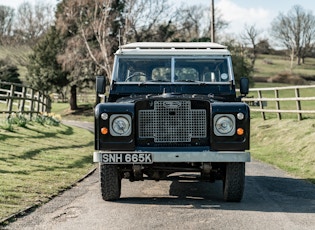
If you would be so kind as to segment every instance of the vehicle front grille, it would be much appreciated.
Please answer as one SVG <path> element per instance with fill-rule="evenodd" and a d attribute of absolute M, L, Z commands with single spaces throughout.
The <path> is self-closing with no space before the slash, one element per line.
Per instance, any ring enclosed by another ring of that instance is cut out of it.
<path fill-rule="evenodd" d="M 191 101 L 178 101 L 154 101 L 154 109 L 148 110 L 139 110 L 138 117 L 138 124 L 139 138 L 153 138 L 155 143 L 162 143 L 191 142 L 191 138 L 206 138 L 207 134 L 207 128 L 206 109 L 191 109 Z"/>

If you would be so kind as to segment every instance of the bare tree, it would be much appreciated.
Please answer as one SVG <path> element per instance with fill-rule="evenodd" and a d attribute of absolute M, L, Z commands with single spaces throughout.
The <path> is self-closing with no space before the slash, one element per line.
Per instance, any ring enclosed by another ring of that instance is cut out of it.
<path fill-rule="evenodd" d="M 36 43 L 41 36 L 46 32 L 52 24 L 54 19 L 54 8 L 51 4 L 45 3 L 38 1 L 33 5 L 28 2 L 24 2 L 18 7 L 15 18 L 14 29 L 14 35 L 18 40 L 18 42 L 23 43 L 28 43 L 32 45 Z"/>
<path fill-rule="evenodd" d="M 210 40 L 210 34 L 212 19 L 210 9 L 209 9 L 203 5 L 194 5 L 190 6 L 183 6 L 177 9 L 176 13 L 176 17 L 177 37 L 179 37 L 179 40 L 191 41 L 194 40 Z M 220 35 L 220 31 L 227 27 L 228 23 L 222 19 L 222 15 L 218 9 L 215 9 L 215 28 L 216 32 L 214 42 L 218 39 Z"/>
<path fill-rule="evenodd" d="M 171 8 L 167 0 L 125 0 L 125 22 L 124 39 L 124 43 L 128 42 L 137 41 L 166 41 L 170 39 L 175 32 L 174 27 L 172 21 L 174 18 L 174 12 L 172 12 Z"/>
<path fill-rule="evenodd" d="M 272 25 L 272 35 L 284 45 L 288 49 L 291 51 L 291 59 L 293 60 L 294 57 L 297 57 L 297 64 L 300 65 L 306 55 L 308 55 L 314 47 L 315 37 L 315 17 L 311 11 L 306 12 L 300 5 L 296 5 L 288 12 L 287 16 L 281 13 L 273 20 Z"/>
<path fill-rule="evenodd" d="M 191 6 L 184 6 L 180 8 L 177 9 L 176 15 L 177 36 L 181 39 L 179 40 L 184 40 L 188 41 L 202 37 L 203 27 L 202 28 L 203 19 L 206 13 L 206 8 L 201 6 L 202 5 L 195 5 Z"/>
<path fill-rule="evenodd" d="M 252 67 L 254 67 L 257 56 L 257 42 L 258 36 L 259 36 L 261 32 L 258 30 L 257 30 L 255 25 L 250 25 L 252 26 L 245 25 L 244 27 L 244 31 L 241 35 L 241 37 L 245 42 L 249 42 L 252 47 L 252 51 L 250 55 L 251 63 Z"/>
<path fill-rule="evenodd" d="M 63 70 L 69 72 L 68 78 L 71 87 L 70 91 L 71 95 L 70 100 L 71 109 L 77 109 L 76 100 L 76 94 L 77 88 L 84 88 L 94 80 L 96 75 L 105 75 L 108 80 L 111 77 L 113 54 L 118 48 L 118 40 L 119 30 L 122 25 L 123 18 L 121 16 L 123 8 L 123 0 L 97 0 L 93 1 L 87 0 L 75 0 L 71 1 L 64 1 L 58 5 L 56 24 L 56 28 L 61 31 L 65 44 L 64 52 L 60 53 L 57 58 L 58 62 L 62 64 Z"/>
<path fill-rule="evenodd" d="M 0 5 L 0 45 L 2 45 L 10 41 L 10 38 L 12 30 L 13 21 L 14 13 L 14 9 L 10 7 Z"/>
<path fill-rule="evenodd" d="M 120 39 L 116 37 L 118 31 L 121 26 L 120 22 L 122 19 L 118 13 L 116 7 L 121 3 L 111 0 L 105 1 L 95 1 L 93 6 L 86 8 L 81 8 L 80 13 L 79 22 L 78 26 L 85 45 L 87 49 L 89 55 L 93 61 L 97 66 L 105 71 L 107 77 L 111 77 L 113 59 L 112 54 L 118 47 L 118 39 Z M 92 38 L 95 38 L 96 42 L 90 43 Z"/>

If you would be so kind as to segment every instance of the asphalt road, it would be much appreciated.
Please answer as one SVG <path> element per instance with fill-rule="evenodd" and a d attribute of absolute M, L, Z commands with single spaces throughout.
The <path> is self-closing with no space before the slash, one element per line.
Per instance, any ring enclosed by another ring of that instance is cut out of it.
<path fill-rule="evenodd" d="M 213 184 L 205 182 L 197 182 L 189 179 L 191 175 L 186 173 L 178 180 L 156 182 L 152 181 L 136 182 L 131 183 L 127 180 L 123 180 L 122 187 L 122 198 L 115 202 L 106 202 L 101 199 L 99 184 L 98 170 L 90 176 L 69 190 L 27 215 L 10 224 L 5 229 L 108 229 L 230 229 L 288 229 L 292 230 L 315 229 L 315 185 L 306 182 L 299 179 L 293 178 L 284 172 L 269 165 L 254 161 L 246 164 L 246 186 L 243 200 L 239 203 L 227 203 L 222 200 L 222 182 L 217 182 Z"/>

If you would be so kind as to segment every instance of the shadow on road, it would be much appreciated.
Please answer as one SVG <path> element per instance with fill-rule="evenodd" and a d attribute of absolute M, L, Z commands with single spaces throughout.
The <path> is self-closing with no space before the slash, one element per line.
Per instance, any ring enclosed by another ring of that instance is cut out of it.
<path fill-rule="evenodd" d="M 155 195 L 143 197 L 125 197 L 116 202 L 125 204 L 154 205 L 170 205 L 176 208 L 199 209 L 210 209 L 235 210 L 269 212 L 307 213 L 315 213 L 315 185 L 309 183 L 299 179 L 277 177 L 255 176 L 247 176 L 246 179 L 245 191 L 243 199 L 240 203 L 224 202 L 222 192 L 222 182 L 218 181 L 214 183 L 194 181 L 190 180 L 172 180 L 168 194 L 155 196 Z"/>

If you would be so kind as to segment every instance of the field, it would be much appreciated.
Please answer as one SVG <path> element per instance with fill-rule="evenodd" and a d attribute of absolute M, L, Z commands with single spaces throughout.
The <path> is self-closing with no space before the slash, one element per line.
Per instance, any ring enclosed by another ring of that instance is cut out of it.
<path fill-rule="evenodd" d="M 1 46 L 0 44 L 0 59 L 4 59 L 11 62 L 12 64 L 17 66 L 19 70 L 20 78 L 21 81 L 23 82 L 27 73 L 26 62 L 27 64 L 28 55 L 30 55 L 32 50 L 31 49 L 29 46 L 21 46 L 13 47 Z"/>
<path fill-rule="evenodd" d="M 268 78 L 284 72 L 290 72 L 290 61 L 288 57 L 279 56 L 273 55 L 261 55 L 263 54 L 259 55 L 255 63 L 255 70 L 254 77 L 257 78 Z M 292 73 L 298 75 L 315 77 L 314 69 L 315 63 L 315 59 L 313 58 L 306 58 L 305 63 L 299 66 L 295 63 L 294 62 Z"/>

